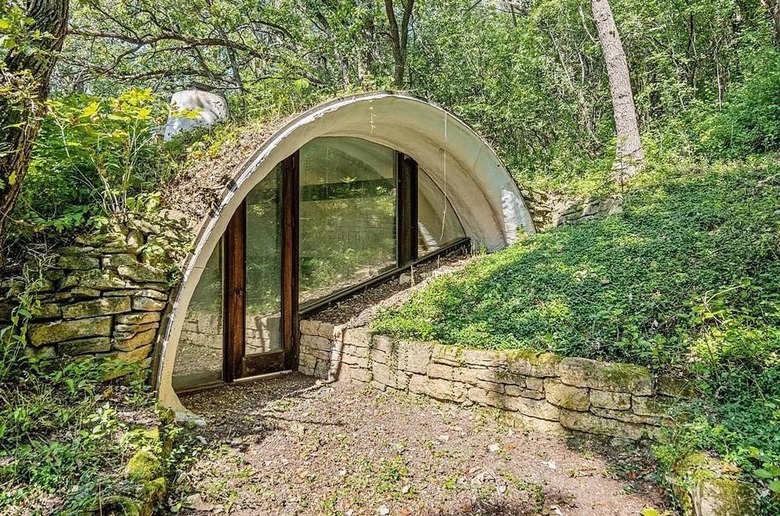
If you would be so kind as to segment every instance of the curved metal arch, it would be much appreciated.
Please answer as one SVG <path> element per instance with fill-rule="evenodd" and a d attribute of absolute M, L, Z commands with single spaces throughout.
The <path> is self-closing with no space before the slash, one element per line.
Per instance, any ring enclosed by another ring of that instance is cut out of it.
<path fill-rule="evenodd" d="M 182 280 L 162 329 L 157 377 L 158 397 L 162 404 L 177 411 L 186 412 L 171 384 L 178 343 L 189 303 L 206 264 L 219 242 L 231 218 L 249 192 L 280 162 L 314 138 L 328 136 L 344 136 L 362 138 L 394 149 L 414 158 L 439 186 L 447 185 L 448 197 L 468 236 L 476 243 L 492 251 L 513 243 L 521 231 L 532 235 L 535 231 L 531 216 L 513 179 L 499 158 L 484 140 L 463 122 L 439 106 L 407 95 L 381 92 L 343 98 L 320 105 L 302 114 L 265 141 L 259 142 L 257 152 L 240 168 L 230 189 L 225 193 L 217 210 L 204 224 L 196 240 L 196 246 L 185 267 Z"/>

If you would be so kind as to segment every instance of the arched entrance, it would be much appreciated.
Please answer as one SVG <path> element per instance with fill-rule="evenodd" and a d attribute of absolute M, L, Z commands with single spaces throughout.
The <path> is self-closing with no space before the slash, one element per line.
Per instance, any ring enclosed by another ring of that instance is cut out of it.
<path fill-rule="evenodd" d="M 338 100 L 306 112 L 265 142 L 258 142 L 258 151 L 237 173 L 234 188 L 225 194 L 218 212 L 204 225 L 164 330 L 158 382 L 160 402 L 181 411 L 174 382 L 186 387 L 188 382 L 225 381 L 296 366 L 297 317 L 303 307 L 408 265 L 425 255 L 468 240 L 493 251 L 514 241 L 518 231 L 534 232 L 530 217 L 514 182 L 493 151 L 463 123 L 435 105 L 402 95 L 379 93 Z"/>

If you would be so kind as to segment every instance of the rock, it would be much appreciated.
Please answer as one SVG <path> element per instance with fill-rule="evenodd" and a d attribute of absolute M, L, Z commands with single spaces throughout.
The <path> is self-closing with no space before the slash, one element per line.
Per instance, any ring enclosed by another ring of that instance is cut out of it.
<path fill-rule="evenodd" d="M 28 334 L 31 345 L 38 347 L 43 345 L 57 343 L 82 338 L 91 337 L 110 336 L 111 332 L 111 316 L 100 317 L 67 321 L 60 321 L 52 323 L 35 324 L 31 325 Z"/>
<path fill-rule="evenodd" d="M 462 384 L 442 379 L 430 379 L 420 375 L 414 375 L 410 378 L 409 385 L 409 391 L 414 394 L 423 394 L 436 399 L 444 401 L 462 402 L 466 400 L 466 387 Z"/>
<path fill-rule="evenodd" d="M 118 315 L 116 319 L 117 324 L 133 325 L 137 325 L 156 322 L 160 321 L 162 315 L 158 312 L 137 312 L 128 314 Z"/>
<path fill-rule="evenodd" d="M 508 352 L 506 362 L 506 371 L 509 376 L 516 375 L 528 376 L 540 378 L 550 377 L 554 377 L 558 375 L 558 366 L 561 361 L 561 357 L 551 353 L 543 353 L 539 354 L 522 350 Z"/>
<path fill-rule="evenodd" d="M 121 253 L 119 254 L 114 254 L 102 257 L 102 264 L 104 268 L 110 268 L 116 270 L 120 266 L 126 266 L 133 267 L 139 263 L 134 254 Z"/>
<path fill-rule="evenodd" d="M 129 364 L 137 363 L 142 361 L 148 357 L 152 349 L 152 345 L 148 345 L 128 352 L 119 352 L 113 355 L 113 358 L 120 362 L 120 363 Z"/>
<path fill-rule="evenodd" d="M 503 408 L 505 404 L 505 397 L 502 393 L 494 391 L 490 391 L 477 387 L 473 387 L 468 390 L 467 396 L 469 400 L 480 405 L 499 408 Z"/>
<path fill-rule="evenodd" d="M 83 287 L 78 287 L 78 286 L 71 289 L 69 293 L 71 298 L 80 299 L 101 297 L 101 293 L 99 290 Z"/>
<path fill-rule="evenodd" d="M 125 470 L 125 478 L 138 482 L 150 481 L 162 476 L 163 472 L 163 468 L 161 460 L 150 451 L 142 449 L 136 452 L 127 463 Z"/>
<path fill-rule="evenodd" d="M 434 379 L 438 378 L 448 380 L 469 384 L 476 384 L 478 380 L 478 372 L 465 366 L 461 367 L 453 367 L 441 364 L 431 363 L 427 370 L 428 377 Z"/>
<path fill-rule="evenodd" d="M 133 310 L 144 311 L 161 311 L 166 307 L 166 302 L 157 300 L 147 297 L 134 297 L 132 301 L 132 306 Z"/>
<path fill-rule="evenodd" d="M 519 397 L 507 397 L 505 403 L 505 408 L 512 411 L 516 411 L 522 414 L 530 417 L 542 419 L 550 421 L 558 421 L 560 416 L 560 409 L 544 400 L 535 400 Z"/>
<path fill-rule="evenodd" d="M 120 276 L 124 277 L 136 282 L 163 283 L 167 283 L 167 274 L 163 271 L 157 269 L 140 263 L 136 263 L 132 265 L 120 265 L 117 269 Z"/>
<path fill-rule="evenodd" d="M 588 389 L 580 388 L 566 385 L 556 380 L 545 380 L 545 397 L 551 404 L 571 410 L 582 411 L 587 411 L 590 407 L 590 399 Z"/>
<path fill-rule="evenodd" d="M 594 407 L 590 410 L 594 415 L 619 421 L 643 425 L 649 425 L 660 426 L 664 424 L 664 418 L 657 416 L 653 416 L 637 415 L 630 411 L 620 411 Z"/>
<path fill-rule="evenodd" d="M 125 352 L 133 351 L 138 348 L 152 343 L 156 336 L 156 330 L 152 329 L 132 336 L 124 340 L 116 340 L 114 344 L 114 349 Z"/>
<path fill-rule="evenodd" d="M 59 305 L 54 304 L 50 303 L 44 303 L 37 307 L 34 307 L 31 311 L 33 320 L 54 319 L 58 318 L 62 316 L 62 311 Z M 0 320 L 4 320 L 1 317 Z"/>
<path fill-rule="evenodd" d="M 399 341 L 396 346 L 398 359 L 397 360 L 399 369 L 412 373 L 423 374 L 426 372 L 431 360 L 433 344 L 419 342 Z"/>
<path fill-rule="evenodd" d="M 413 279 L 411 274 L 407 273 L 403 273 L 399 276 L 398 281 L 399 285 L 403 286 L 404 285 L 408 285 L 412 284 Z"/>
<path fill-rule="evenodd" d="M 632 410 L 634 414 L 641 416 L 668 417 L 671 401 L 669 399 L 646 397 L 632 396 Z"/>
<path fill-rule="evenodd" d="M 110 271 L 103 271 L 95 269 L 86 271 L 76 271 L 65 277 L 60 284 L 61 289 L 77 287 L 102 291 L 120 289 L 125 287 L 125 282 Z"/>
<path fill-rule="evenodd" d="M 645 429 L 640 425 L 599 417 L 591 413 L 574 411 L 562 409 L 560 413 L 560 424 L 568 429 L 593 434 L 624 438 L 632 440 L 640 440 L 645 433 Z"/>
<path fill-rule="evenodd" d="M 43 360 L 48 360 L 56 358 L 57 356 L 56 350 L 54 346 L 45 346 L 38 348 L 29 347 L 29 346 L 24 349 L 25 356 L 29 358 L 27 359 L 40 361 Z"/>
<path fill-rule="evenodd" d="M 151 329 L 157 328 L 160 326 L 159 322 L 153 322 L 151 323 L 146 323 L 138 325 L 116 324 L 114 328 L 115 335 L 121 333 L 129 334 L 129 336 Z"/>
<path fill-rule="evenodd" d="M 703 453 L 692 453 L 676 464 L 669 479 L 672 489 L 686 516 L 756 516 L 760 515 L 760 495 L 752 485 L 725 471 L 733 469 L 720 461 Z"/>
<path fill-rule="evenodd" d="M 546 395 L 542 392 L 537 390 L 533 390 L 514 385 L 507 384 L 505 387 L 505 392 L 507 396 L 518 397 L 522 397 L 537 400 L 544 399 Z"/>
<path fill-rule="evenodd" d="M 65 319 L 77 319 L 129 312 L 131 309 L 130 298 L 126 297 L 107 297 L 78 303 L 70 305 L 66 305 L 62 307 L 62 314 Z"/>
<path fill-rule="evenodd" d="M 75 254 L 73 255 L 64 255 L 59 257 L 58 265 L 61 269 L 72 270 L 87 270 L 100 268 L 100 263 L 98 259 L 85 254 Z"/>
<path fill-rule="evenodd" d="M 126 243 L 127 247 L 137 250 L 141 248 L 144 244 L 144 237 L 140 230 L 133 229 L 128 232 L 126 239 Z"/>
<path fill-rule="evenodd" d="M 93 338 L 81 339 L 59 343 L 57 348 L 60 355 L 65 356 L 73 356 L 87 354 L 108 352 L 111 348 L 111 343 L 109 337 L 95 337 Z"/>
<path fill-rule="evenodd" d="M 590 398 L 591 404 L 595 407 L 616 410 L 627 410 L 631 408 L 631 394 L 619 393 L 590 389 Z"/>
<path fill-rule="evenodd" d="M 371 347 L 372 335 L 366 327 L 359 327 L 357 328 L 349 328 L 344 331 L 343 336 L 343 340 L 345 344 L 349 344 L 358 347 Z"/>
<path fill-rule="evenodd" d="M 564 384 L 582 387 L 589 387 L 604 391 L 628 393 L 643 396 L 650 396 L 653 392 L 653 377 L 646 368 L 631 364 L 609 363 L 580 358 L 566 358 L 560 364 L 560 379 Z"/>

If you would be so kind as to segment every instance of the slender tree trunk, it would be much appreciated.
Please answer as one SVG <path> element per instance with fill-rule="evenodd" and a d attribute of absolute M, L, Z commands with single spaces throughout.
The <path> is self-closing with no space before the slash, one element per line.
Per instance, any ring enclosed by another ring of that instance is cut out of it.
<path fill-rule="evenodd" d="M 635 174 L 644 166 L 644 154 L 641 144 L 636 111 L 631 86 L 627 60 L 608 0 L 590 0 L 593 14 L 607 69 L 616 127 L 617 142 L 616 157 L 614 168 L 616 179 L 622 182 Z"/>
<path fill-rule="evenodd" d="M 42 36 L 32 41 L 32 51 L 21 52 L 14 49 L 6 56 L 4 69 L 0 70 L 0 78 L 4 92 L 0 94 L 0 266 L 3 261 L 3 252 L 7 223 L 19 195 L 24 177 L 27 171 L 34 141 L 40 129 L 45 109 L 45 102 L 48 96 L 51 75 L 66 34 L 69 10 L 68 0 L 27 0 L 26 15 L 33 20 L 30 33 L 39 32 Z"/>
<path fill-rule="evenodd" d="M 762 5 L 766 8 L 773 22 L 775 45 L 780 47 L 780 0 L 761 0 Z"/>
<path fill-rule="evenodd" d="M 394 9 L 393 0 L 385 0 L 385 8 L 389 24 L 394 62 L 394 87 L 398 89 L 405 89 L 406 84 L 405 79 L 409 26 L 413 12 L 414 0 L 406 0 L 406 4 L 402 3 L 404 10 L 401 25 L 398 24 Z"/>

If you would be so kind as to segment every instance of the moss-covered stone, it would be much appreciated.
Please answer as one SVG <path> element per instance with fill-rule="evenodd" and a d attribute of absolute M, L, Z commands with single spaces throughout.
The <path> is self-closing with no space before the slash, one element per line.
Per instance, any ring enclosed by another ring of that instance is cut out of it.
<path fill-rule="evenodd" d="M 70 305 L 66 305 L 62 307 L 62 314 L 65 319 L 77 319 L 129 312 L 131 309 L 129 297 L 111 297 L 109 298 L 101 298 L 93 300 L 80 302 Z"/>
<path fill-rule="evenodd" d="M 68 341 L 81 338 L 108 336 L 111 334 L 111 316 L 67 321 L 60 321 L 52 323 L 40 324 L 34 324 L 30 326 L 29 335 L 29 339 L 31 344 L 36 347 L 44 345 Z"/>
<path fill-rule="evenodd" d="M 147 345 L 151 344 L 154 340 L 156 336 L 156 329 L 152 329 L 133 335 L 128 338 L 123 340 L 117 339 L 114 344 L 114 349 L 119 351 L 128 352 Z"/>
<path fill-rule="evenodd" d="M 604 391 L 628 393 L 643 396 L 653 395 L 653 378 L 649 371 L 644 367 L 628 364 L 599 362 L 594 360 L 578 358 L 566 358 L 561 363 L 559 368 L 561 381 L 565 384 L 581 387 L 588 387 Z"/>
<path fill-rule="evenodd" d="M 163 475 L 163 468 L 161 460 L 153 453 L 145 449 L 141 449 L 134 454 L 128 462 L 125 468 L 125 476 L 128 480 L 132 480 L 138 482 L 148 482 L 157 479 Z"/>
<path fill-rule="evenodd" d="M 631 407 L 631 395 L 626 393 L 620 393 L 590 389 L 590 399 L 591 403 L 594 407 L 603 408 L 614 410 L 629 410 Z"/>
<path fill-rule="evenodd" d="M 648 431 L 641 425 L 627 422 L 623 422 L 598 416 L 587 412 L 580 412 L 563 409 L 560 414 L 560 424 L 564 427 L 571 430 L 592 434 L 609 436 L 633 440 L 640 440 Z"/>
<path fill-rule="evenodd" d="M 60 256 L 57 264 L 59 268 L 69 270 L 84 270 L 97 269 L 100 267 L 100 263 L 98 259 L 89 255 L 79 253 L 81 254 L 69 254 Z"/>
<path fill-rule="evenodd" d="M 108 352 L 111 348 L 111 343 L 109 337 L 93 337 L 95 338 L 79 339 L 60 343 L 57 348 L 58 352 L 61 356 L 74 356 L 86 354 Z"/>
<path fill-rule="evenodd" d="M 751 516 L 760 514 L 760 502 L 759 495 L 753 486 L 732 475 L 724 474 L 725 470 L 733 470 L 733 467 L 727 468 L 718 460 L 703 453 L 691 453 L 675 465 L 669 479 L 674 494 L 680 505 L 685 516 Z"/>
<path fill-rule="evenodd" d="M 558 375 L 558 367 L 562 360 L 560 356 L 550 353 L 537 353 L 525 350 L 514 350 L 506 353 L 506 370 L 510 375 L 517 374 L 539 378 L 554 377 Z"/>
<path fill-rule="evenodd" d="M 564 408 L 577 411 L 587 411 L 590 407 L 590 399 L 588 389 L 570 386 L 561 383 L 560 381 L 549 379 L 545 381 L 545 398 L 552 404 Z"/>

